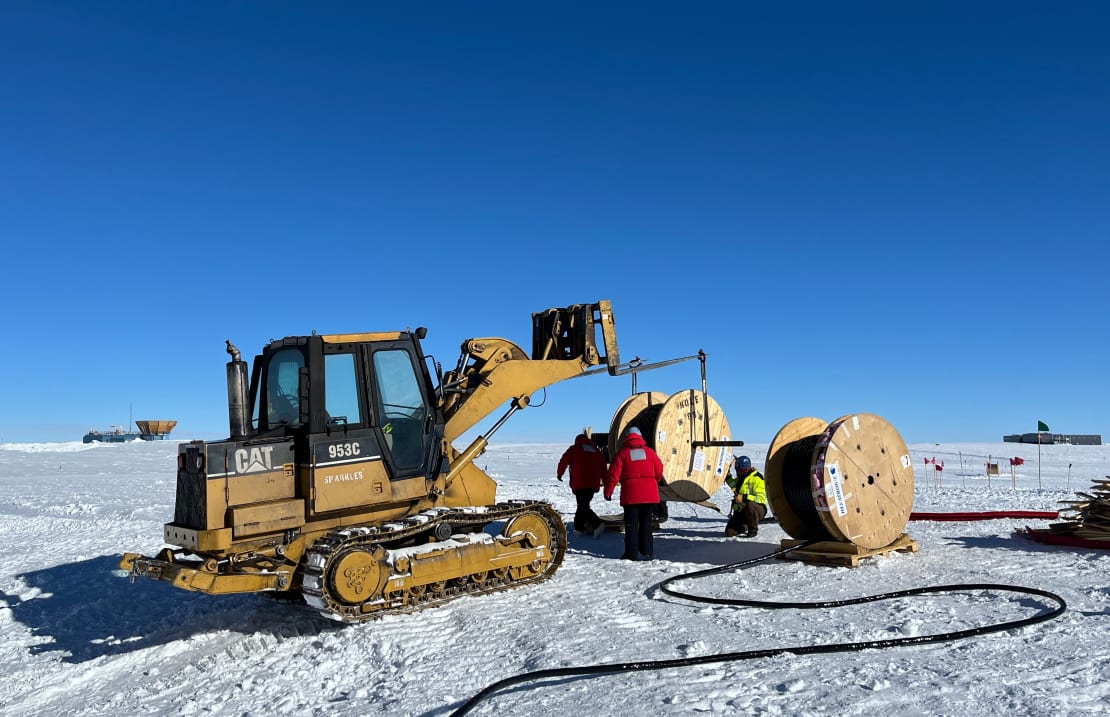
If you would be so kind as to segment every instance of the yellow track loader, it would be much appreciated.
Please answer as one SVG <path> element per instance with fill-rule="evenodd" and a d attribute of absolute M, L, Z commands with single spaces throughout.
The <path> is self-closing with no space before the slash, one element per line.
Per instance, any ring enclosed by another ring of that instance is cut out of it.
<path fill-rule="evenodd" d="M 249 367 L 229 340 L 227 378 L 230 435 L 226 440 L 182 442 L 177 457 L 177 489 L 173 521 L 164 525 L 165 548 L 153 557 L 125 553 L 119 566 L 131 574 L 166 581 L 179 588 L 213 594 L 265 592 L 302 598 L 326 616 L 345 622 L 358 622 L 391 612 L 421 609 L 464 594 L 486 593 L 550 578 L 562 561 L 568 540 L 560 514 L 544 501 L 496 501 L 494 480 L 475 464 L 493 434 L 542 387 L 606 367 L 610 376 L 620 373 L 613 314 L 608 300 L 534 312 L 531 353 L 501 337 L 464 340 L 456 369 L 445 372 L 420 348 L 427 330 L 286 337 L 268 344 Z M 490 429 L 459 452 L 452 443 L 480 421 L 504 410 Z"/>

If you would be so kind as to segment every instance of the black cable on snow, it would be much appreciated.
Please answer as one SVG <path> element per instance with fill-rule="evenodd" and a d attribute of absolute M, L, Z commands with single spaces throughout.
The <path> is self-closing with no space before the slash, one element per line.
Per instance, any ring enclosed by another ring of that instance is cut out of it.
<path fill-rule="evenodd" d="M 842 600 L 811 602 L 775 602 L 699 596 L 671 589 L 669 585 L 677 581 L 694 579 L 738 569 L 805 547 L 814 541 L 808 542 L 741 562 L 671 577 L 655 585 L 665 594 L 695 602 L 723 605 L 758 607 L 769 609 L 810 609 L 836 607 L 932 593 L 982 591 L 1008 592 L 1037 596 L 1056 603 L 1057 608 L 1026 618 L 932 635 L 816 645 L 771 648 L 674 659 L 615 663 L 537 670 L 503 679 L 489 685 L 451 713 L 450 717 L 461 717 L 494 693 L 513 685 L 557 677 L 588 676 L 637 671 L 658 670 L 731 661 L 741 661 L 788 654 L 803 655 L 855 651 L 955 641 L 970 637 L 1029 626 L 1056 618 L 1066 611 L 1066 601 L 1054 593 L 1036 588 L 988 583 L 980 583 L 928 586 Z"/>

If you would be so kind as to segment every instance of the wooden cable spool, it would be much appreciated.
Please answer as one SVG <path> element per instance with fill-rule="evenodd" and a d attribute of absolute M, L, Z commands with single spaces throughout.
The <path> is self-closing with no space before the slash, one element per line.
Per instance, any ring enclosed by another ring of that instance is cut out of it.
<path fill-rule="evenodd" d="M 780 525 L 791 537 L 807 540 L 830 540 L 851 543 L 865 549 L 878 549 L 889 545 L 903 533 L 911 512 L 914 487 L 913 466 L 906 445 L 896 430 L 881 417 L 871 414 L 849 414 L 829 423 L 810 417 L 796 419 L 779 430 L 769 448 L 765 471 L 768 500 Z"/>
<path fill-rule="evenodd" d="M 705 440 L 708 422 L 708 439 L 712 441 L 730 441 L 730 431 L 724 412 L 712 397 L 700 390 L 688 389 L 669 396 L 656 392 L 634 394 L 623 402 L 614 415 L 609 432 L 610 456 L 615 455 L 629 427 L 638 427 L 647 444 L 659 455 L 664 467 L 664 483 L 660 485 L 660 498 L 666 501 L 704 503 L 721 487 L 733 460 L 730 448 L 718 446 L 693 446 L 694 442 Z"/>
<path fill-rule="evenodd" d="M 635 418 L 650 407 L 663 404 L 668 398 L 667 394 L 660 392 L 639 392 L 631 395 L 624 400 L 615 412 L 611 422 L 608 437 L 608 447 L 607 460 L 611 461 L 620 447 L 620 443 Z M 646 434 L 644 440 L 648 440 Z"/>

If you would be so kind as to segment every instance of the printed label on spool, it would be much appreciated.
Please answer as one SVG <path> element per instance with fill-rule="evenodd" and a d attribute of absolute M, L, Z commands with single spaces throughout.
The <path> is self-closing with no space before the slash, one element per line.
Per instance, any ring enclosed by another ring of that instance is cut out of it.
<path fill-rule="evenodd" d="M 910 458 L 909 454 L 904 454 L 906 455 L 901 456 L 901 463 L 903 468 L 909 468 L 911 464 Z"/>
<path fill-rule="evenodd" d="M 724 475 L 724 465 L 726 461 L 726 451 L 722 450 L 718 452 L 718 458 L 714 473 L 719 476 Z M 721 440 L 727 442 L 730 438 L 726 435 L 721 437 Z"/>
<path fill-rule="evenodd" d="M 825 487 L 827 496 L 828 495 L 836 507 L 837 514 L 842 517 L 847 514 L 847 510 L 844 496 L 842 488 L 838 461 L 827 466 L 828 470 L 829 480 Z"/>
<path fill-rule="evenodd" d="M 853 417 L 853 424 L 854 428 L 858 433 L 860 425 L 860 424 L 858 415 L 854 416 Z"/>
<path fill-rule="evenodd" d="M 656 434 L 656 445 L 660 446 L 665 443 L 667 434 L 665 430 L 659 429 Z"/>
<path fill-rule="evenodd" d="M 693 470 L 701 472 L 705 470 L 705 456 L 704 452 L 701 448 L 697 448 L 693 457 Z"/>

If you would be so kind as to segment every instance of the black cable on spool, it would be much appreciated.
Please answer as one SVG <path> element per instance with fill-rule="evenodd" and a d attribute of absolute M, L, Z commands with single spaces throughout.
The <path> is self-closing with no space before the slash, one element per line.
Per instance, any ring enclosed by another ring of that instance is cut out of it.
<path fill-rule="evenodd" d="M 647 445 L 655 450 L 656 425 L 658 421 L 658 418 L 666 403 L 651 405 L 643 410 L 629 423 L 628 428 L 635 427 L 639 429 Z"/>
<path fill-rule="evenodd" d="M 814 451 L 820 439 L 820 435 L 812 435 L 791 443 L 785 452 L 782 470 L 782 486 L 784 495 L 790 508 L 805 526 L 807 533 L 805 537 L 815 539 L 833 539 L 819 518 L 813 498 L 813 489 L 811 485 L 811 472 Z"/>

